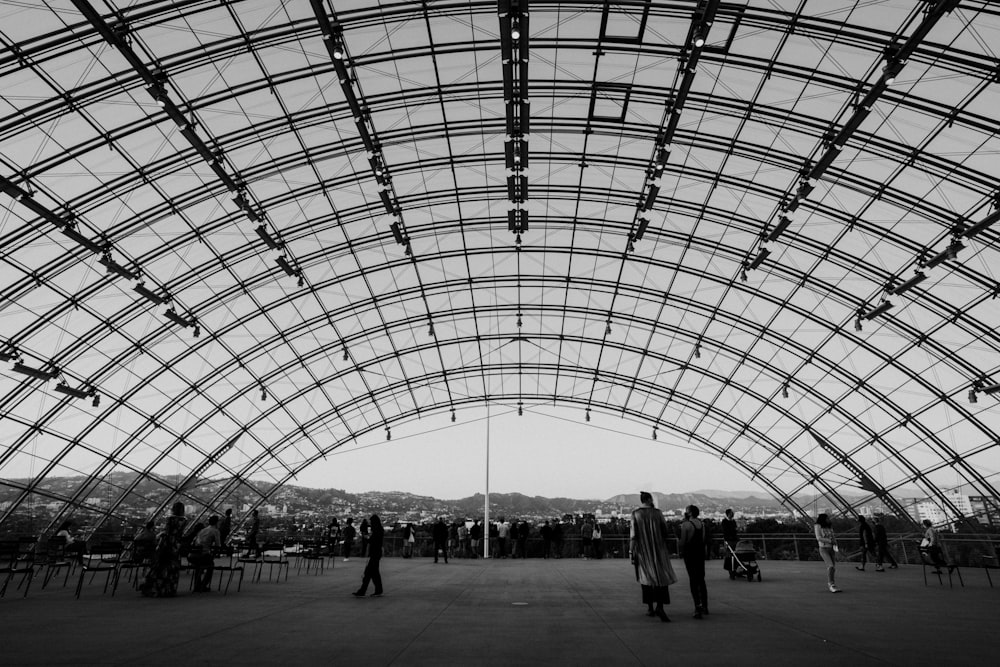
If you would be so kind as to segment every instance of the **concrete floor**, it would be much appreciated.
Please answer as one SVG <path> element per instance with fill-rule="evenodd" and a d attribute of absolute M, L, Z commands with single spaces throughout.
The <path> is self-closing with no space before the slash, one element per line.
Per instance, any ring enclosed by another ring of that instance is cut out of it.
<path fill-rule="evenodd" d="M 173 599 L 145 599 L 123 585 L 116 596 L 102 594 L 101 579 L 85 586 L 80 601 L 57 580 L 42 592 L 38 579 L 25 600 L 12 586 L 0 603 L 0 665 L 122 664 L 413 665 L 751 665 L 996 664 L 1000 647 L 996 633 L 1000 587 L 991 590 L 983 570 L 963 570 L 965 588 L 938 585 L 936 576 L 926 588 L 918 565 L 882 573 L 857 571 L 846 562 L 837 571 L 843 594 L 829 594 L 820 562 L 760 561 L 763 582 L 730 581 L 719 560 L 707 563 L 711 617 L 695 621 L 682 562 L 674 561 L 681 581 L 671 588 L 670 624 L 646 617 L 628 560 L 545 560 L 453 561 L 435 565 L 430 559 L 383 559 L 386 597 L 355 599 L 350 594 L 359 584 L 364 561 L 339 562 L 320 576 L 292 571 L 287 582 L 244 583 L 241 593 L 196 595 L 186 591 L 187 577 L 182 579 L 183 594 Z"/>

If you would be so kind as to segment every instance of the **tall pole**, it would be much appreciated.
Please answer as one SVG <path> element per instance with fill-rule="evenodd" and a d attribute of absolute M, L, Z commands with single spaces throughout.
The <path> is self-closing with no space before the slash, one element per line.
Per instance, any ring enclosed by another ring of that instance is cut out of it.
<path fill-rule="evenodd" d="M 483 558 L 486 559 L 490 557 L 489 539 L 489 508 L 490 504 L 489 499 L 489 486 L 490 434 L 490 411 L 488 398 L 486 404 L 486 457 L 485 472 L 486 476 L 485 483 L 484 522 L 482 529 L 483 533 Z"/>

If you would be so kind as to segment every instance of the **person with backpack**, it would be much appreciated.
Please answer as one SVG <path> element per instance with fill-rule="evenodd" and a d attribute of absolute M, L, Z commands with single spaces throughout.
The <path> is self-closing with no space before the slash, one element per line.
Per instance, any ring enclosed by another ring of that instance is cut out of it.
<path fill-rule="evenodd" d="M 705 556 L 706 532 L 704 524 L 699 518 L 700 510 L 696 505 L 689 505 L 686 509 L 687 517 L 680 527 L 680 534 L 678 546 L 684 561 L 689 579 L 691 592 L 695 606 L 694 618 L 702 619 L 704 615 L 708 615 L 707 600 L 707 588 L 705 580 Z"/>

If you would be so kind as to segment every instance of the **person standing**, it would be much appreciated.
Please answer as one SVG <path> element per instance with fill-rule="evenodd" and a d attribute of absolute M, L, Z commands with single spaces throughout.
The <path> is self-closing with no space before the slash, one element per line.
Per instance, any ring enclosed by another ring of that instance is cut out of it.
<path fill-rule="evenodd" d="M 688 505 L 687 510 L 688 519 L 683 522 L 680 527 L 679 549 L 684 561 L 690 584 L 690 588 L 695 607 L 694 618 L 699 619 L 708 614 L 707 601 L 707 588 L 705 580 L 706 534 L 705 525 L 699 517 L 700 509 L 695 505 Z"/>
<path fill-rule="evenodd" d="M 469 535 L 469 530 L 463 518 L 459 523 L 458 530 L 459 552 L 463 558 L 469 558 L 471 554 L 471 547 Z"/>
<path fill-rule="evenodd" d="M 439 563 L 439 550 L 443 555 L 445 564 L 448 564 L 448 549 L 447 545 L 448 533 L 448 527 L 445 523 L 443 517 L 439 517 L 438 521 L 433 526 L 432 531 L 434 555 L 434 563 Z"/>
<path fill-rule="evenodd" d="M 470 530 L 471 554 L 474 559 L 480 557 L 480 553 L 479 548 L 482 537 L 482 526 L 479 520 L 475 520 L 473 525 Z"/>
<path fill-rule="evenodd" d="M 595 559 L 600 559 L 603 557 L 602 546 L 602 530 L 599 523 L 595 522 L 592 534 L 592 547 Z"/>
<path fill-rule="evenodd" d="M 877 560 L 875 549 L 875 540 L 870 526 L 867 522 L 864 516 L 858 515 L 859 531 L 859 541 L 861 552 L 861 564 L 855 568 L 864 572 L 869 556 L 873 560 Z"/>
<path fill-rule="evenodd" d="M 403 530 L 403 549 L 402 558 L 411 558 L 415 541 L 415 530 L 411 523 L 407 523 Z"/>
<path fill-rule="evenodd" d="M 563 550 L 563 541 L 564 537 L 562 524 L 560 520 L 556 518 L 552 531 L 552 540 L 555 553 L 554 557 L 558 559 L 562 558 Z"/>
<path fill-rule="evenodd" d="M 820 555 L 827 567 L 829 592 L 837 593 L 842 591 L 835 585 L 836 555 L 838 548 L 835 534 L 827 513 L 820 513 L 816 519 L 814 529 Z"/>
<path fill-rule="evenodd" d="M 253 555 L 255 556 L 260 554 L 258 543 L 257 543 L 260 525 L 259 512 L 256 508 L 252 512 L 250 525 L 247 531 L 246 539 L 246 543 L 248 550 L 247 557 Z"/>
<path fill-rule="evenodd" d="M 174 597 L 177 592 L 181 565 L 180 560 L 181 541 L 187 520 L 184 514 L 185 509 L 183 503 L 175 502 L 171 509 L 171 514 L 167 519 L 164 529 L 158 536 L 152 563 L 140 590 L 144 597 Z"/>
<path fill-rule="evenodd" d="M 343 539 L 343 562 L 349 562 L 356 534 L 356 530 L 353 525 L 353 518 L 348 517 L 342 533 Z"/>
<path fill-rule="evenodd" d="M 738 528 L 737 523 L 734 518 L 733 510 L 730 508 L 725 511 L 725 517 L 721 522 L 724 542 L 734 550 L 738 541 Z"/>
<path fill-rule="evenodd" d="M 361 587 L 351 594 L 356 597 L 365 597 L 369 583 L 374 583 L 374 591 L 371 597 L 381 597 L 383 593 L 383 585 L 379 568 L 383 550 L 384 532 L 380 517 L 374 513 L 370 518 L 371 535 L 369 541 L 369 551 L 368 560 L 365 566 Z"/>
<path fill-rule="evenodd" d="M 585 518 L 580 530 L 581 536 L 581 550 L 580 555 L 585 559 L 593 557 L 592 549 L 593 539 L 593 530 L 594 524 L 589 517 Z"/>
<path fill-rule="evenodd" d="M 548 520 L 546 520 L 540 530 L 540 534 L 543 542 L 543 558 L 546 559 L 550 558 L 552 539 L 552 529 Z"/>
<path fill-rule="evenodd" d="M 496 544 L 497 548 L 497 556 L 503 559 L 507 558 L 507 542 L 510 531 L 510 525 L 506 520 L 504 516 L 501 516 L 497 528 L 497 540 Z"/>
<path fill-rule="evenodd" d="M 221 547 L 225 548 L 232 529 L 232 509 L 230 508 L 225 510 L 224 516 L 219 523 L 218 529 L 219 531 Z"/>
<path fill-rule="evenodd" d="M 875 517 L 874 522 L 874 535 L 876 547 L 876 572 L 884 572 L 883 563 L 888 560 L 890 569 L 897 569 L 898 565 L 890 551 L 886 530 L 879 517 Z"/>
<path fill-rule="evenodd" d="M 519 524 L 517 538 L 518 552 L 521 558 L 523 559 L 527 558 L 527 543 L 530 531 L 530 526 L 526 520 L 522 519 Z"/>
<path fill-rule="evenodd" d="M 361 541 L 361 557 L 364 558 L 367 556 L 370 536 L 370 525 L 367 518 L 363 518 L 359 530 Z"/>
<path fill-rule="evenodd" d="M 509 537 L 511 548 L 510 547 L 511 555 L 511 559 L 519 557 L 519 545 L 520 543 L 519 539 L 520 527 L 519 522 L 515 519 L 510 521 Z"/>
<path fill-rule="evenodd" d="M 207 526 L 203 528 L 195 535 L 191 550 L 188 555 L 188 560 L 194 567 L 194 592 L 210 592 L 214 569 L 214 562 L 215 550 L 222 547 L 221 532 L 218 528 L 219 520 L 218 515 L 212 515 Z"/>
<path fill-rule="evenodd" d="M 670 621 L 662 606 L 670 603 L 669 586 L 676 583 L 677 579 L 671 564 L 668 545 L 669 528 L 661 512 L 655 508 L 652 495 L 644 490 L 640 495 L 641 507 L 632 512 L 630 530 L 630 548 L 631 560 L 636 570 L 636 577 L 642 588 L 642 601 L 648 606 L 648 616 L 657 616 L 663 622 Z"/>

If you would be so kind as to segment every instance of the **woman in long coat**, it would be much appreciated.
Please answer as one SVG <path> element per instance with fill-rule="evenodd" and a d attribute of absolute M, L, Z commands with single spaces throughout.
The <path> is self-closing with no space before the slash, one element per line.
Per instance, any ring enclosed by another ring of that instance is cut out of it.
<path fill-rule="evenodd" d="M 671 563 L 667 540 L 670 534 L 670 530 L 662 514 L 654 505 L 652 495 L 644 491 L 639 495 L 642 506 L 632 512 L 630 535 L 631 559 L 636 569 L 636 576 L 642 588 L 642 600 L 648 607 L 647 615 L 659 617 L 662 622 L 670 622 L 662 606 L 670 603 L 668 587 L 678 581 Z"/>
<path fill-rule="evenodd" d="M 158 536 L 151 567 L 140 589 L 142 595 L 149 597 L 174 597 L 177 592 L 181 564 L 180 559 L 181 540 L 187 519 L 184 515 L 184 503 L 176 502 L 172 507 L 172 511 L 166 522 L 164 529 Z"/>

